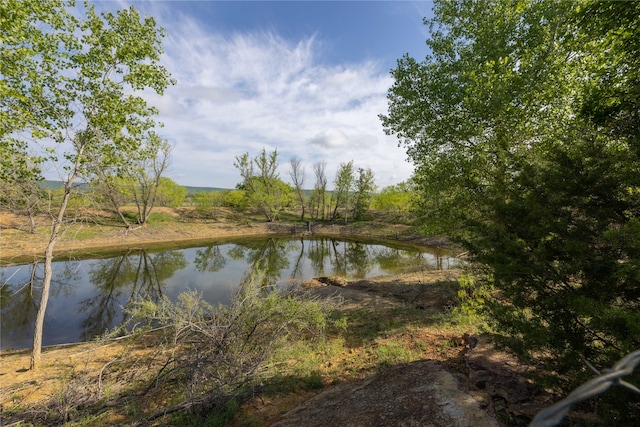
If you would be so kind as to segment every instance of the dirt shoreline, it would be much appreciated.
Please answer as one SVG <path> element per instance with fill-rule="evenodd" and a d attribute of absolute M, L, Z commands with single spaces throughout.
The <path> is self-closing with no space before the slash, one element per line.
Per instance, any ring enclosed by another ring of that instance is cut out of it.
<path fill-rule="evenodd" d="M 127 249 L 153 246 L 164 247 L 173 247 L 195 245 L 205 242 L 262 236 L 286 236 L 347 237 L 400 242 L 421 246 L 446 248 L 450 246 L 446 239 L 438 238 L 428 238 L 415 234 L 408 225 L 373 222 L 345 225 L 326 223 L 312 224 L 310 233 L 305 225 L 291 222 L 225 221 L 210 222 L 200 221 L 176 221 L 149 225 L 126 232 L 122 227 L 106 226 L 94 224 L 80 224 L 68 226 L 60 236 L 55 246 L 54 255 L 59 258 L 107 255 L 116 251 Z M 5 266 L 32 262 L 37 259 L 41 258 L 48 241 L 49 235 L 46 229 L 31 235 L 15 224 L 17 220 L 4 216 L 0 233 L 0 266 Z"/>

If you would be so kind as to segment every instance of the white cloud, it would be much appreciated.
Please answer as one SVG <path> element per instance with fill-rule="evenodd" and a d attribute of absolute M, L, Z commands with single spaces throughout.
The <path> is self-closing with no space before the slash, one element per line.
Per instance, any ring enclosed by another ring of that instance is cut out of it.
<path fill-rule="evenodd" d="M 374 172 L 379 186 L 391 185 L 410 176 L 412 168 L 405 160 L 406 155 L 393 138 L 385 136 L 377 115 L 386 111 L 386 94 L 392 79 L 373 62 L 333 65 L 323 64 L 317 53 L 322 46 L 315 36 L 292 43 L 271 32 L 241 33 L 226 35 L 207 32 L 196 22 L 186 17 L 179 18 L 172 16 L 171 21 L 162 22 L 168 34 L 163 44 L 166 53 L 163 61 L 178 83 L 161 97 L 149 94 L 149 100 L 160 109 L 160 120 L 166 124 L 161 132 L 174 146 L 170 176 L 182 185 L 232 187 L 241 179 L 233 166 L 235 156 L 247 152 L 254 157 L 262 148 L 279 150 L 281 163 L 280 174 L 283 179 L 288 180 L 288 161 L 293 156 L 300 158 L 307 172 L 307 184 L 313 186 L 312 163 L 324 160 L 327 165 L 327 177 L 331 183 L 339 163 L 354 160 L 356 167 L 370 167 Z"/>

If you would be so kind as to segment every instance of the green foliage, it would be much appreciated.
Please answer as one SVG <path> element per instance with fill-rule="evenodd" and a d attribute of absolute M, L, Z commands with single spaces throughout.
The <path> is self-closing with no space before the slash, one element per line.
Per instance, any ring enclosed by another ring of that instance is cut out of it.
<path fill-rule="evenodd" d="M 223 193 L 223 206 L 233 208 L 242 211 L 246 209 L 248 201 L 245 196 L 245 192 L 241 190 L 224 190 Z"/>
<path fill-rule="evenodd" d="M 182 384 L 187 391 L 187 399 L 181 406 L 190 411 L 183 416 L 193 421 L 206 414 L 206 419 L 227 419 L 234 411 L 229 412 L 229 405 L 248 397 L 264 372 L 273 354 L 299 340 L 314 340 L 323 339 L 330 306 L 316 301 L 302 299 L 279 291 L 267 291 L 259 287 L 261 273 L 257 273 L 242 284 L 229 305 L 213 307 L 203 301 L 201 295 L 194 291 L 183 292 L 174 304 L 164 295 L 158 300 L 137 300 L 126 309 L 128 322 L 117 331 L 132 329 L 141 330 L 161 328 L 167 348 L 172 349 L 170 359 L 160 364 L 163 368 L 152 381 L 170 384 Z M 187 351 L 180 351 L 185 346 L 189 346 Z"/>
<path fill-rule="evenodd" d="M 326 162 L 320 161 L 313 164 L 315 179 L 314 186 L 309 198 L 309 202 L 312 218 L 317 219 L 325 219 L 327 206 L 329 207 L 327 191 L 327 180 L 325 172 Z"/>
<path fill-rule="evenodd" d="M 290 175 L 295 191 L 297 195 L 297 201 L 301 209 L 301 213 L 300 220 L 304 221 L 305 217 L 307 202 L 307 198 L 306 193 L 304 189 L 305 173 L 304 169 L 301 165 L 301 160 L 293 156 L 290 161 L 291 170 Z"/>
<path fill-rule="evenodd" d="M 269 154 L 263 149 L 260 154 L 251 160 L 248 153 L 236 157 L 234 165 L 239 171 L 243 180 L 241 185 L 246 193 L 249 204 L 262 212 L 269 222 L 275 221 L 282 210 L 286 207 L 290 205 L 293 199 L 293 190 L 290 185 L 281 180 L 277 172 L 278 164 L 278 155 L 276 150 Z"/>
<path fill-rule="evenodd" d="M 17 213 L 30 215 L 31 221 L 30 232 L 35 232 L 34 216 L 48 210 L 38 183 L 43 179 L 41 173 L 44 162 L 54 155 L 51 149 L 35 152 L 31 150 L 30 141 L 48 138 L 59 141 L 61 137 L 60 128 L 65 122 L 65 105 L 58 103 L 59 97 L 56 91 L 65 79 L 58 73 L 51 74 L 48 70 L 56 70 L 64 66 L 68 58 L 67 48 L 72 48 L 72 41 L 66 35 L 76 26 L 76 21 L 65 9 L 70 3 L 63 1 L 51 1 L 44 5 L 36 0 L 17 1 L 8 0 L 3 2 L 0 14 L 0 113 L 0 189 L 3 207 Z"/>
<path fill-rule="evenodd" d="M 456 307 L 456 309 L 462 310 L 463 314 L 472 318 L 476 319 L 486 310 L 486 305 L 492 298 L 492 294 L 493 288 L 485 282 L 486 283 L 479 283 L 470 274 L 462 274 L 459 280 L 459 289 L 457 295 L 460 302 L 460 308 Z"/>
<path fill-rule="evenodd" d="M 66 10 L 72 3 L 64 0 L 51 1 L 44 4 L 37 0 L 7 0 L 3 5 L 2 19 L 0 23 L 2 38 L 0 45 L 0 73 L 3 77 L 0 86 L 0 160 L 0 180 L 6 180 L 5 173 L 19 173 L 36 177 L 40 172 L 38 168 L 29 170 L 28 160 L 31 156 L 27 155 L 28 141 L 21 133 L 25 131 L 36 139 L 51 137 L 57 140 L 61 137 L 59 132 L 67 117 L 65 110 L 68 106 L 56 103 L 64 94 L 57 91 L 65 79 L 59 70 L 66 67 L 70 57 L 70 50 L 76 48 L 75 40 L 69 35 L 77 27 L 77 20 Z M 36 161 L 44 160 L 45 156 L 37 156 Z"/>
<path fill-rule="evenodd" d="M 219 214 L 219 209 L 223 203 L 225 194 L 221 192 L 215 191 L 208 192 L 200 191 L 194 195 L 194 204 L 197 212 L 208 217 L 217 218 Z"/>
<path fill-rule="evenodd" d="M 362 168 L 358 168 L 358 173 L 355 182 L 354 188 L 353 215 L 355 220 L 363 220 L 370 207 L 373 195 L 376 189 L 373 171 L 369 168 L 366 169 Z"/>
<path fill-rule="evenodd" d="M 50 206 L 47 202 L 47 193 L 40 185 L 39 173 L 31 177 L 18 174 L 13 174 L 8 170 L 4 175 L 5 179 L 0 181 L 0 205 L 4 209 L 17 214 L 29 216 L 30 221 L 29 232 L 33 235 L 36 231 L 36 217 L 41 214 L 49 212 Z M 17 172 L 19 168 L 11 169 Z"/>
<path fill-rule="evenodd" d="M 334 183 L 334 190 L 331 195 L 330 204 L 333 210 L 331 217 L 332 220 L 336 220 L 339 215 L 340 208 L 346 224 L 350 216 L 357 220 L 363 220 L 370 207 L 372 198 L 376 188 L 374 180 L 374 172 L 369 168 L 358 168 L 356 173 L 353 161 L 339 164 Z M 316 194 L 312 194 L 312 198 L 319 197 L 320 193 Z"/>
<path fill-rule="evenodd" d="M 564 377 L 555 383 L 570 389 L 584 379 L 582 356 L 599 367 L 608 367 L 627 353 L 640 347 L 640 229 L 638 225 L 640 174 L 636 173 L 640 160 L 638 120 L 640 14 L 637 2 L 512 1 L 498 2 L 436 1 L 428 44 L 433 54 L 421 62 L 405 55 L 392 72 L 395 82 L 389 93 L 389 113 L 381 118 L 387 132 L 398 136 L 416 166 L 415 178 L 423 224 L 431 231 L 446 234 L 466 249 L 478 272 L 475 282 L 463 283 L 467 307 L 490 314 L 492 325 L 512 350 L 546 363 L 548 370 Z"/>
<path fill-rule="evenodd" d="M 84 172 L 88 179 L 94 195 L 98 196 L 103 206 L 111 206 L 127 228 L 131 221 L 138 224 L 145 224 L 148 220 L 155 205 L 176 207 L 181 205 L 186 195 L 186 189 L 178 185 L 168 178 L 162 176 L 168 164 L 168 158 L 171 148 L 168 142 L 152 133 L 141 138 L 134 152 L 124 150 L 113 154 L 106 161 L 111 163 L 104 163 L 104 158 L 94 159 Z M 132 217 L 121 210 L 124 204 L 135 204 L 137 209 L 137 215 Z M 120 160 L 114 160 L 120 155 Z"/>
<path fill-rule="evenodd" d="M 334 190 L 331 197 L 333 204 L 333 212 L 331 218 L 333 220 L 337 219 L 338 215 L 338 211 L 341 207 L 343 210 L 343 215 L 346 223 L 349 215 L 352 192 L 354 183 L 354 177 L 353 160 L 346 163 L 340 163 L 334 181 Z"/>
<path fill-rule="evenodd" d="M 153 133 L 155 108 L 148 107 L 138 92 L 150 87 L 160 94 L 171 82 L 168 72 L 158 63 L 161 52 L 160 43 L 164 31 L 156 28 L 153 18 L 142 18 L 134 8 L 98 15 L 89 3 L 79 10 L 81 17 L 77 18 L 69 12 L 74 3 L 65 1 L 10 1 L 3 5 L 2 34 L 0 70 L 3 77 L 0 87 L 1 119 L 0 132 L 0 150 L 2 181 L 23 184 L 38 179 L 44 162 L 56 162 L 58 170 L 65 171 L 67 192 L 72 191 L 72 183 L 79 175 L 88 179 L 98 170 L 117 168 L 127 170 L 129 160 L 138 157 L 143 151 L 141 141 Z M 30 141 L 46 142 L 40 151 L 31 151 Z M 58 149 L 50 148 L 53 143 L 60 145 Z"/>
<path fill-rule="evenodd" d="M 169 178 L 165 177 L 160 177 L 156 197 L 156 202 L 159 206 L 176 208 L 182 205 L 187 195 L 187 191 L 186 187 L 179 185 Z"/>
<path fill-rule="evenodd" d="M 144 142 L 159 139 L 154 132 L 156 109 L 147 105 L 140 92 L 148 88 L 160 94 L 173 82 L 168 72 L 159 62 L 162 51 L 160 44 L 164 31 L 157 28 L 153 18 L 141 16 L 133 7 L 113 13 L 98 14 L 88 1 L 82 9 L 75 9 L 73 2 L 58 1 L 42 2 L 35 0 L 18 1 L 8 0 L 2 6 L 0 68 L 3 78 L 0 84 L 0 155 L 2 176 L 6 167 L 17 168 L 18 179 L 12 182 L 29 185 L 38 180 L 42 164 L 46 161 L 55 163 L 52 168 L 64 174 L 64 188 L 45 252 L 42 296 L 35 324 L 31 368 L 37 368 L 40 360 L 43 325 L 51 281 L 51 267 L 54 247 L 67 214 L 67 209 L 78 178 L 89 179 L 100 171 L 112 169 L 131 170 L 129 159 L 148 159 Z M 34 156 L 29 152 L 31 145 L 42 148 Z"/>
<path fill-rule="evenodd" d="M 373 196 L 371 204 L 372 209 L 389 213 L 395 216 L 396 220 L 409 220 L 411 211 L 413 205 L 413 201 L 417 199 L 418 194 L 410 183 L 404 182 L 396 185 L 385 187 L 378 193 Z"/>

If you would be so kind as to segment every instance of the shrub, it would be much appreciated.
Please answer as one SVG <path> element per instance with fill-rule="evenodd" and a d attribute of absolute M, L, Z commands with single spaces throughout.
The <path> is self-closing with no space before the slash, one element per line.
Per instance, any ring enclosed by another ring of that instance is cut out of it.
<path fill-rule="evenodd" d="M 187 392 L 183 400 L 146 418 L 146 422 L 174 412 L 182 412 L 183 418 L 186 411 L 197 418 L 204 411 L 210 414 L 219 411 L 224 411 L 232 401 L 239 402 L 253 390 L 259 378 L 266 370 L 270 357 L 274 351 L 296 339 L 316 339 L 324 336 L 329 306 L 316 300 L 303 299 L 292 294 L 279 291 L 267 291 L 256 285 L 260 280 L 248 280 L 240 286 L 230 305 L 213 307 L 204 301 L 198 292 L 190 291 L 181 294 L 175 303 L 164 297 L 158 302 L 147 300 L 137 300 L 126 309 L 128 321 L 124 327 L 143 331 L 159 327 L 163 334 L 162 346 L 172 351 L 162 353 L 167 359 L 154 365 L 160 367 L 150 383 L 149 388 L 174 384 L 181 384 Z"/>

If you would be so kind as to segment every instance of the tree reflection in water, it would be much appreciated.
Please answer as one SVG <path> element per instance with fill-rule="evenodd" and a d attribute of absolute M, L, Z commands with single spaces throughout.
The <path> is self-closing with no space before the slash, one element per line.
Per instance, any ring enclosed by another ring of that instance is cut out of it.
<path fill-rule="evenodd" d="M 13 284 L 9 284 L 9 278 L 3 280 L 0 289 L 0 307 L 2 315 L 2 335 L 5 336 L 10 330 L 12 334 L 28 333 L 26 329 L 32 326 L 38 307 L 37 301 L 41 300 L 39 289 L 36 285 L 38 279 L 37 274 L 38 263 L 35 262 L 29 266 L 23 266 L 23 268 L 29 268 L 30 272 L 26 280 Z"/>
<path fill-rule="evenodd" d="M 86 318 L 81 322 L 83 340 L 88 340 L 119 324 L 122 320 L 118 318 L 121 313 L 120 302 L 124 299 L 128 302 L 138 297 L 142 297 L 158 302 L 163 293 L 163 281 L 173 276 L 176 271 L 186 267 L 188 263 L 182 251 L 175 251 L 152 253 L 142 249 L 128 251 L 120 256 L 98 261 L 92 268 L 90 274 L 90 280 L 97 292 L 96 296 L 82 300 L 79 304 L 78 313 L 86 313 Z"/>
<path fill-rule="evenodd" d="M 271 289 L 275 287 L 281 276 L 282 270 L 288 268 L 290 264 L 287 249 L 288 249 L 287 240 L 281 239 L 269 238 L 265 240 L 252 242 L 234 246 L 227 254 L 234 259 L 244 259 L 248 265 L 240 285 L 253 280 L 265 289 Z"/>
<path fill-rule="evenodd" d="M 291 239 L 271 237 L 233 243 L 229 242 L 163 252 L 136 249 L 108 259 L 56 262 L 50 305 L 45 323 L 46 345 L 89 339 L 119 325 L 123 320 L 122 307 L 139 296 L 158 301 L 164 294 L 174 299 L 183 290 L 194 289 L 201 291 L 209 303 L 216 305 L 223 302 L 244 282 L 255 279 L 266 293 L 275 287 L 296 286 L 312 277 L 332 275 L 355 279 L 381 274 L 399 274 L 403 272 L 447 268 L 458 261 L 437 250 L 426 253 L 418 249 L 396 248 L 373 244 L 328 238 L 306 239 Z M 42 270 L 38 264 L 0 268 L 0 297 L 2 342 L 3 348 L 28 345 L 40 295 Z"/>
<path fill-rule="evenodd" d="M 299 248 L 300 248 L 290 275 L 290 283 L 293 284 L 299 283 L 303 280 L 304 264 L 305 246 L 305 242 L 303 238 L 300 238 L 299 244 Z M 291 241 L 290 248 L 295 249 L 297 241 Z"/>
<path fill-rule="evenodd" d="M 317 239 L 310 242 L 309 259 L 312 264 L 315 275 L 325 275 L 325 270 L 330 269 L 332 275 L 346 277 L 361 278 L 366 276 L 372 268 L 371 262 L 373 258 L 370 245 L 362 243 L 349 241 L 341 241 L 334 239 Z M 330 264 L 328 269 L 326 263 Z"/>
<path fill-rule="evenodd" d="M 216 272 L 221 270 L 226 265 L 227 261 L 222 253 L 219 245 L 210 245 L 210 246 L 196 250 L 196 256 L 194 260 L 194 264 L 197 270 L 201 272 Z"/>
<path fill-rule="evenodd" d="M 2 337 L 15 336 L 32 336 L 34 320 L 38 310 L 38 304 L 41 298 L 42 282 L 41 265 L 36 259 L 33 263 L 17 267 L 12 274 L 19 276 L 20 280 L 12 281 L 10 277 L 2 277 L 0 284 L 0 293 L 1 333 Z M 74 279 L 78 279 L 78 269 L 81 263 L 74 261 L 68 261 L 63 263 L 63 268 L 59 270 L 59 274 L 52 280 L 50 298 L 55 298 L 62 295 L 67 296 L 74 292 Z M 48 325 L 50 314 L 45 319 L 45 329 Z M 23 269 L 29 272 L 25 275 Z"/>

